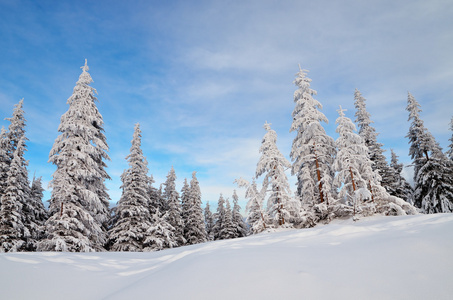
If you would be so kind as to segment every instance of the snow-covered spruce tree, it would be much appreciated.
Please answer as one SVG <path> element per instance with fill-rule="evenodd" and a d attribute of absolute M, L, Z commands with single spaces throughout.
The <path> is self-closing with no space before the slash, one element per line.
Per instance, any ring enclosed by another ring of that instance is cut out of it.
<path fill-rule="evenodd" d="M 290 132 L 296 131 L 297 135 L 293 141 L 290 157 L 293 162 L 291 170 L 292 175 L 296 175 L 298 180 L 297 187 L 297 194 L 300 199 L 302 204 L 311 207 L 320 203 L 328 204 L 330 200 L 334 198 L 334 192 L 332 187 L 333 173 L 331 168 L 335 154 L 335 147 L 333 138 L 327 135 L 320 122 L 328 123 L 328 119 L 320 110 L 322 107 L 321 103 L 312 97 L 318 93 L 310 87 L 311 78 L 306 77 L 306 70 L 299 69 L 294 82 L 298 88 L 294 94 L 294 101 L 296 104 L 292 114 L 293 120 Z"/>
<path fill-rule="evenodd" d="M 220 195 L 217 206 L 217 210 L 215 214 L 214 213 L 214 218 L 215 222 L 213 228 L 213 234 L 214 240 L 219 240 L 224 238 L 221 235 L 221 231 L 223 230 L 224 226 L 223 221 L 224 223 L 225 217 L 225 200 L 222 194 L 220 194 Z"/>
<path fill-rule="evenodd" d="M 231 239 L 236 237 L 236 231 L 233 224 L 232 212 L 230 203 L 228 199 L 226 199 L 225 211 L 223 216 L 224 218 L 222 222 L 223 225 L 219 233 L 220 239 Z"/>
<path fill-rule="evenodd" d="M 246 199 L 249 199 L 246 206 L 246 215 L 247 213 L 246 222 L 250 225 L 249 230 L 251 234 L 255 234 L 259 233 L 263 231 L 268 227 L 265 225 L 270 223 L 268 214 L 263 207 L 263 202 L 265 198 L 267 186 L 268 186 L 268 178 L 265 178 L 264 181 L 263 186 L 260 192 L 258 192 L 257 185 L 254 178 L 250 184 L 246 179 L 240 178 L 235 180 L 238 186 L 246 189 L 245 194 Z"/>
<path fill-rule="evenodd" d="M 28 200 L 28 185 L 27 172 L 25 167 L 26 163 L 23 157 L 23 153 L 25 149 L 24 142 L 24 138 L 21 138 L 18 144 L 15 145 L 16 149 L 14 152 L 7 175 L 6 188 L 1 198 L 0 219 L 0 252 L 14 252 L 27 250 L 30 237 L 31 239 L 30 231 L 24 223 L 24 219 L 22 207 L 24 203 Z"/>
<path fill-rule="evenodd" d="M 409 119 L 411 123 L 408 135 L 410 146 L 410 155 L 413 160 L 414 170 L 414 204 L 421 209 L 423 213 L 444 213 L 453 211 L 453 162 L 445 156 L 440 147 L 436 142 L 434 138 L 424 125 L 419 115 L 421 111 L 420 105 L 410 93 L 408 95 L 408 104 L 406 109 L 409 111 Z"/>
<path fill-rule="evenodd" d="M 42 201 L 43 195 L 44 190 L 41 183 L 41 177 L 37 178 L 34 177 L 32 183 L 31 187 L 29 190 L 29 194 L 26 200 L 23 204 L 22 208 L 24 220 L 24 223 L 27 227 L 30 233 L 31 238 L 30 238 L 27 246 L 27 250 L 31 251 L 35 251 L 37 246 L 37 242 L 44 237 L 45 232 L 44 224 L 48 217 L 48 214 L 46 210 Z"/>
<path fill-rule="evenodd" d="M 241 206 L 240 208 L 239 203 L 238 204 L 239 199 L 235 189 L 232 196 L 233 202 L 232 217 L 234 232 L 235 230 L 234 237 L 234 238 L 245 237 L 247 234 L 247 225 L 246 225 L 240 212 Z"/>
<path fill-rule="evenodd" d="M 267 132 L 263 137 L 262 144 L 259 150 L 262 154 L 258 162 L 256 172 L 256 177 L 263 175 L 268 179 L 271 186 L 271 191 L 268 199 L 267 208 L 269 214 L 272 219 L 275 226 L 285 226 L 290 227 L 298 220 L 299 203 L 292 198 L 290 189 L 286 175 L 284 171 L 292 166 L 281 153 L 278 149 L 276 144 L 277 136 L 276 132 L 271 129 L 270 125 L 266 122 L 263 126 Z"/>
<path fill-rule="evenodd" d="M 408 121 L 411 121 L 411 123 L 408 134 L 406 136 L 409 140 L 410 147 L 409 154 L 413 160 L 414 170 L 414 183 L 417 176 L 419 170 L 424 163 L 423 157 L 429 157 L 429 151 L 432 151 L 434 147 L 437 147 L 434 137 L 431 134 L 424 126 L 424 124 L 419 115 L 421 111 L 419 103 L 416 100 L 409 92 L 408 97 L 406 110 L 409 112 L 409 116 Z M 419 207 L 420 203 L 417 204 L 417 201 L 415 201 L 415 205 Z"/>
<path fill-rule="evenodd" d="M 355 126 L 350 119 L 345 116 L 344 111 L 340 105 L 339 116 L 336 121 L 339 138 L 335 141 L 338 149 L 334 164 L 334 169 L 336 173 L 334 184 L 339 190 L 339 198 L 351 206 L 342 206 L 342 215 L 353 214 L 358 214 L 366 216 L 377 212 L 389 215 L 397 215 L 416 214 L 415 208 L 401 199 L 390 195 L 380 184 L 380 177 L 377 171 L 373 171 L 371 167 L 372 163 L 368 156 L 368 149 L 363 140 L 359 135 L 355 133 Z"/>
<path fill-rule="evenodd" d="M 116 208 L 117 220 L 113 225 L 109 232 L 110 240 L 110 250 L 115 251 L 131 251 L 138 252 L 143 250 L 148 247 L 152 247 L 151 243 L 147 243 L 148 229 L 152 226 L 151 217 L 149 209 L 149 199 L 148 186 L 149 182 L 147 162 L 141 148 L 141 131 L 138 123 L 135 126 L 130 153 L 126 158 L 130 167 L 122 174 L 122 195 Z"/>
<path fill-rule="evenodd" d="M 153 215 L 159 210 L 162 213 L 166 213 L 168 209 L 167 206 L 166 202 L 165 202 L 162 194 L 162 190 L 154 187 L 153 184 L 155 182 L 152 175 L 149 177 L 148 184 L 149 202 L 149 206 L 150 214 Z"/>
<path fill-rule="evenodd" d="M 109 178 L 104 161 L 109 159 L 107 152 L 108 148 L 103 130 L 103 119 L 96 106 L 95 89 L 89 85 L 93 81 L 88 71 L 87 61 L 77 82 L 72 95 L 68 100 L 69 108 L 67 112 L 62 115 L 58 130 L 61 134 L 56 139 L 49 155 L 49 161 L 57 167 L 50 184 L 52 191 L 49 208 L 50 217 L 46 223 L 47 237 L 39 243 L 38 250 L 45 251 L 65 251 L 76 252 L 103 251 L 107 240 L 106 225 L 109 219 L 108 200 L 104 180 Z"/>
<path fill-rule="evenodd" d="M 413 204 L 413 189 L 411 186 L 402 175 L 403 164 L 398 162 L 398 157 L 395 152 L 391 148 L 391 160 L 390 167 L 393 168 L 395 176 L 392 180 L 391 188 L 392 190 L 391 194 L 399 198 L 404 199 L 407 203 Z"/>
<path fill-rule="evenodd" d="M 352 211 L 348 207 L 344 207 L 344 212 L 357 213 L 362 213 L 366 215 L 370 215 L 376 212 L 374 198 L 370 192 L 367 194 L 364 192 L 372 190 L 371 185 L 379 181 L 380 177 L 377 172 L 373 172 L 371 167 L 372 163 L 368 156 L 368 149 L 365 144 L 363 138 L 354 132 L 356 128 L 350 119 L 345 116 L 344 111 L 341 107 L 338 111 L 340 116 L 336 121 L 337 127 L 336 132 L 340 135 L 336 141 L 337 153 L 334 163 L 334 169 L 336 173 L 334 181 L 335 186 L 339 189 L 339 199 L 352 206 Z M 356 196 L 366 196 L 366 199 L 361 198 Z"/>
<path fill-rule="evenodd" d="M 187 212 L 187 217 L 184 229 L 184 237 L 189 245 L 191 245 L 206 242 L 207 240 L 202 208 L 201 205 L 201 193 L 198 181 L 196 177 L 196 172 L 193 172 L 188 195 Z"/>
<path fill-rule="evenodd" d="M 448 151 L 446 153 L 449 158 L 453 161 L 453 116 L 450 122 L 450 131 L 452 131 L 452 137 L 449 139 L 450 143 Z"/>
<path fill-rule="evenodd" d="M 214 217 L 210 209 L 209 200 L 206 204 L 204 211 L 204 216 L 206 232 L 208 241 L 210 241 L 214 240 L 214 235 L 213 230 L 215 222 Z"/>
<path fill-rule="evenodd" d="M 181 190 L 181 217 L 183 225 L 183 232 L 185 227 L 188 222 L 188 213 L 190 205 L 189 204 L 189 192 L 190 188 L 186 177 L 184 180 L 183 186 Z"/>
<path fill-rule="evenodd" d="M 355 121 L 358 125 L 358 133 L 362 138 L 368 148 L 369 158 L 373 164 L 371 166 L 373 171 L 377 170 L 378 173 L 381 177 L 381 184 L 387 191 L 391 193 L 392 178 L 394 175 L 393 170 L 389 166 L 384 155 L 385 150 L 382 148 L 383 144 L 379 143 L 377 139 L 378 134 L 375 129 L 371 124 L 374 123 L 370 118 L 370 114 L 366 109 L 366 100 L 358 89 L 356 89 L 354 94 L 356 113 L 355 112 L 356 119 Z"/>
<path fill-rule="evenodd" d="M 173 227 L 175 231 L 174 234 L 179 247 L 185 244 L 185 240 L 183 234 L 183 224 L 181 216 L 181 207 L 179 199 L 179 194 L 176 190 L 176 175 L 173 165 L 167 176 L 167 180 L 164 184 L 164 190 L 163 194 L 166 204 L 168 208 L 167 212 L 168 214 L 168 221 Z"/>
<path fill-rule="evenodd" d="M 415 190 L 414 195 L 415 203 L 420 205 L 422 212 L 427 214 L 436 213 L 448 213 L 453 212 L 453 162 L 446 157 L 436 146 L 433 150 L 428 152 L 429 156 L 418 159 L 423 162 L 415 179 Z"/>
<path fill-rule="evenodd" d="M 3 126 L 1 129 L 0 136 L 0 199 L 2 196 L 6 188 L 7 173 L 9 169 L 10 161 L 11 163 L 8 153 L 9 145 L 10 145 L 6 130 Z M 0 202 L 0 206 L 1 208 L 1 204 Z"/>
<path fill-rule="evenodd" d="M 178 243 L 176 242 L 175 229 L 167 220 L 168 218 L 168 213 L 162 214 L 158 209 L 152 216 L 151 223 L 153 224 L 147 229 L 146 236 L 144 242 L 145 248 L 144 246 L 143 251 L 157 251 L 169 248 L 177 247 Z"/>

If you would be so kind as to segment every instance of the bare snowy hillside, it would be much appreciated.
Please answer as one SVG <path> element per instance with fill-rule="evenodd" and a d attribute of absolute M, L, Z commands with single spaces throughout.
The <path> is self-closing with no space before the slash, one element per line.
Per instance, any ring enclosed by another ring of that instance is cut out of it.
<path fill-rule="evenodd" d="M 302 230 L 291 230 L 262 234 L 240 239 L 213 242 L 150 253 L 22 253 L 0 254 L 0 281 L 1 299 L 227 299 L 450 299 L 453 292 L 453 259 L 453 214 L 438 214 L 397 217 L 375 217 L 356 221 L 336 221 L 329 225 Z"/>

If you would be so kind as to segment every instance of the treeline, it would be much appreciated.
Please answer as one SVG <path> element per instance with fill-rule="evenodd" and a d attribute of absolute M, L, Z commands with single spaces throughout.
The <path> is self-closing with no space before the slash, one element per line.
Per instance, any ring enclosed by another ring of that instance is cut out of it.
<path fill-rule="evenodd" d="M 236 181 L 239 186 L 246 188 L 246 196 L 249 200 L 247 207 L 247 220 L 253 233 L 260 232 L 268 228 L 287 227 L 302 228 L 311 227 L 320 222 L 327 223 L 336 218 L 368 216 L 373 214 L 398 215 L 421 213 L 447 213 L 453 211 L 453 136 L 448 150 L 445 154 L 435 139 L 424 125 L 420 117 L 420 105 L 409 92 L 407 106 L 410 122 L 408 136 L 410 147 L 409 154 L 413 160 L 414 174 L 414 188 L 402 176 L 403 165 L 399 163 L 396 154 L 391 151 L 391 162 L 387 163 L 384 153 L 383 145 L 377 141 L 378 134 L 372 124 L 370 113 L 366 109 L 365 99 L 358 89 L 354 93 L 355 114 L 358 132 L 354 123 L 345 114 L 345 110 L 339 107 L 336 123 L 339 137 L 335 140 L 327 134 L 320 122 L 328 122 L 327 117 L 321 112 L 322 104 L 312 97 L 318 93 L 309 87 L 311 80 L 306 76 L 308 71 L 300 69 L 294 82 L 297 88 L 294 94 L 295 107 L 292 114 L 293 120 L 290 132 L 296 132 L 290 155 L 291 164 L 282 154 L 276 146 L 277 135 L 267 122 L 264 126 L 266 131 L 260 149 L 261 156 L 258 162 L 256 172 L 251 182 L 241 178 Z M 285 173 L 286 169 L 291 169 L 291 174 L 297 177 L 297 191 L 293 197 Z M 258 188 L 256 179 L 262 177 L 262 187 Z M 453 118 L 449 128 L 453 131 Z"/>
<path fill-rule="evenodd" d="M 24 152 L 26 151 L 25 120 L 22 100 L 15 106 L 8 130 L 2 128 L 0 140 L 0 177 L 0 252 L 33 251 L 61 251 L 80 252 L 103 251 L 152 251 L 205 242 L 209 240 L 240 237 L 246 235 L 246 227 L 240 212 L 237 195 L 233 194 L 234 208 L 230 208 L 229 202 L 223 207 L 224 199 L 216 214 L 211 214 L 208 203 L 203 213 L 200 187 L 194 171 L 189 185 L 186 178 L 180 196 L 176 189 L 176 174 L 172 166 L 163 189 L 153 187 L 154 179 L 148 173 L 147 161 L 141 148 L 141 133 L 139 123 L 135 126 L 130 153 L 126 158 L 130 167 L 122 173 L 122 195 L 115 208 L 109 208 L 109 197 L 104 181 L 110 178 L 105 169 L 108 156 L 108 147 L 104 133 L 102 117 L 95 104 L 95 89 L 89 85 L 92 81 L 86 62 L 72 95 L 68 100 L 69 109 L 62 117 L 58 130 L 60 134 L 56 139 L 50 152 L 49 159 L 56 167 L 51 184 L 52 191 L 48 211 L 44 208 L 41 178 L 34 178 L 30 186 Z"/>
<path fill-rule="evenodd" d="M 110 209 L 105 180 L 110 178 L 105 169 L 109 158 L 103 120 L 96 106 L 95 89 L 90 86 L 92 81 L 86 61 L 69 101 L 68 111 L 62 115 L 57 137 L 49 154 L 49 162 L 57 166 L 50 184 L 52 189 L 48 211 L 44 208 L 41 178 L 34 178 L 30 184 L 24 154 L 26 150 L 25 121 L 22 99 L 15 107 L 7 130 L 2 127 L 0 139 L 0 252 L 31 251 L 61 251 L 80 252 L 103 251 L 153 251 L 216 240 L 241 237 L 275 228 L 305 228 L 328 222 L 335 218 L 357 218 L 374 214 L 395 215 L 453 212 L 453 136 L 448 151 L 444 152 L 424 125 L 420 117 L 420 106 L 412 95 L 408 95 L 410 156 L 413 160 L 415 186 L 409 185 L 402 175 L 403 166 L 392 150 L 390 164 L 385 160 L 383 145 L 376 140 L 378 135 L 366 110 L 365 99 L 357 89 L 354 96 L 358 129 L 340 106 L 336 123 L 339 137 L 335 140 L 327 135 L 321 123 L 329 121 L 321 111 L 322 104 L 312 97 L 317 94 L 311 87 L 305 70 L 298 71 L 295 82 L 293 121 L 290 131 L 296 133 L 290 154 L 291 162 L 276 148 L 277 133 L 266 123 L 256 171 L 250 182 L 242 178 L 236 180 L 238 186 L 246 189 L 246 223 L 241 215 L 236 192 L 232 194 L 233 208 L 229 200 L 220 195 L 216 212 L 212 213 L 208 202 L 203 212 L 199 182 L 194 171 L 190 183 L 185 179 L 180 194 L 176 189 L 176 173 L 172 166 L 165 182 L 157 189 L 149 172 L 146 158 L 141 148 L 141 132 L 139 124 L 135 125 L 130 152 L 126 158 L 130 167 L 122 173 L 122 195 L 116 206 Z M 288 168 L 297 179 L 297 191 L 292 193 L 285 172 Z"/>

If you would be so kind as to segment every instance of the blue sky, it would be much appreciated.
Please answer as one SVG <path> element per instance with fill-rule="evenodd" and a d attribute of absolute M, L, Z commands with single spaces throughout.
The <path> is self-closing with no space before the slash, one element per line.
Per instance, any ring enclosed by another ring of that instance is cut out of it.
<path fill-rule="evenodd" d="M 453 114 L 453 5 L 451 0 L 439 1 L 183 1 L 0 1 L 0 118 L 10 117 L 15 103 L 23 98 L 27 121 L 29 172 L 42 176 L 46 186 L 56 168 L 47 162 L 50 149 L 57 135 L 60 117 L 68 108 L 66 101 L 71 95 L 86 57 L 98 94 L 98 107 L 104 118 L 111 159 L 108 170 L 112 180 L 107 182 L 113 203 L 120 199 L 120 175 L 127 166 L 125 158 L 129 151 L 134 125 L 139 121 L 143 134 L 143 149 L 158 188 L 173 164 L 178 177 L 177 188 L 181 189 L 184 177 L 190 179 L 192 171 L 197 171 L 204 201 L 217 202 L 220 192 L 229 198 L 235 188 L 233 181 L 239 177 L 250 179 L 254 174 L 259 155 L 258 150 L 265 131 L 262 126 L 267 120 L 277 132 L 279 149 L 288 158 L 294 134 L 289 132 L 295 87 L 293 81 L 299 65 L 307 70 L 330 123 L 324 127 L 336 139 L 335 122 L 339 105 L 347 109 L 346 115 L 354 120 L 353 89 L 358 88 L 367 100 L 367 107 L 385 149 L 393 148 L 404 163 L 410 163 L 406 136 L 409 126 L 405 109 L 408 90 L 412 93 L 422 106 L 422 117 L 427 127 L 445 149 L 451 136 L 448 125 Z M 2 120 L 0 124 L 6 126 L 9 122 Z"/>

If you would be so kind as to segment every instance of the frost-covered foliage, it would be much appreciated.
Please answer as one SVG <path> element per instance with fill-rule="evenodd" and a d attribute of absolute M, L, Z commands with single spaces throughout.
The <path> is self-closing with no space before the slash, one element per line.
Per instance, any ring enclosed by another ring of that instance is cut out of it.
<path fill-rule="evenodd" d="M 377 171 L 381 178 L 381 184 L 386 190 L 390 192 L 390 186 L 392 182 L 392 177 L 394 174 L 388 165 L 384 154 L 385 150 L 382 149 L 383 144 L 379 143 L 377 139 L 378 134 L 372 125 L 373 121 L 371 121 L 369 112 L 366 109 L 366 99 L 362 95 L 358 89 L 356 89 L 354 94 L 356 113 L 355 112 L 356 119 L 355 121 L 358 125 L 358 133 L 362 138 L 368 148 L 369 158 L 373 164 L 371 166 L 373 171 Z"/>
<path fill-rule="evenodd" d="M 297 194 L 303 205 L 307 205 L 312 206 L 316 204 L 324 202 L 328 203 L 330 199 L 334 198 L 335 193 L 332 187 L 333 173 L 331 166 L 333 162 L 336 150 L 333 139 L 327 135 L 320 122 L 328 123 L 326 116 L 320 111 L 322 107 L 321 103 L 312 97 L 318 93 L 310 87 L 311 78 L 306 77 L 306 70 L 300 70 L 297 74 L 294 82 L 298 88 L 294 94 L 294 101 L 296 105 L 292 114 L 293 120 L 290 132 L 296 131 L 297 135 L 293 141 L 290 157 L 293 162 L 291 169 L 292 175 L 297 175 Z"/>
<path fill-rule="evenodd" d="M 30 231 L 24 223 L 23 205 L 28 199 L 29 192 L 28 187 L 27 171 L 25 167 L 26 163 L 23 157 L 24 148 L 24 138 L 21 138 L 15 149 L 7 176 L 6 187 L 4 193 L 1 197 L 0 220 L 0 252 L 8 252 L 25 251 L 28 247 L 27 243 L 31 236 Z"/>
<path fill-rule="evenodd" d="M 167 220 L 168 214 L 161 215 L 160 211 L 158 209 L 152 216 L 151 223 L 153 224 L 146 230 L 146 236 L 144 240 L 144 246 L 143 251 L 157 251 L 169 248 L 177 247 L 178 243 L 176 242 L 175 229 Z"/>
<path fill-rule="evenodd" d="M 234 238 L 245 237 L 247 234 L 247 226 L 244 221 L 243 217 L 240 212 L 241 208 L 238 203 L 239 199 L 235 189 L 232 196 L 233 202 L 232 217 L 234 232 Z"/>
<path fill-rule="evenodd" d="M 209 200 L 206 204 L 204 211 L 204 216 L 206 232 L 208 241 L 210 241 L 214 240 L 214 234 L 213 230 L 215 222 L 214 217 L 210 209 Z"/>
<path fill-rule="evenodd" d="M 96 106 L 95 89 L 89 85 L 93 82 L 88 70 L 86 60 L 81 74 L 77 82 L 72 95 L 68 100 L 69 110 L 62 116 L 58 130 L 61 134 L 56 139 L 49 155 L 49 161 L 57 167 L 51 182 L 52 192 L 49 209 L 51 216 L 46 225 L 48 236 L 40 245 L 40 250 L 75 251 L 85 251 L 102 250 L 107 239 L 106 234 L 106 225 L 109 218 L 108 201 L 109 200 L 104 182 L 109 177 L 105 170 L 106 165 L 104 161 L 109 159 L 107 152 L 108 148 L 103 130 L 103 119 Z M 87 224 L 94 224 L 92 227 Z"/>
<path fill-rule="evenodd" d="M 188 191 L 186 207 L 187 207 L 186 214 L 187 218 L 184 225 L 184 237 L 189 245 L 201 243 L 206 242 L 207 238 L 206 233 L 204 222 L 201 198 L 201 193 L 198 181 L 196 177 L 196 172 L 193 172 L 189 190 Z"/>
<path fill-rule="evenodd" d="M 411 204 L 413 204 L 413 189 L 411 186 L 402 175 L 403 164 L 398 162 L 398 157 L 391 148 L 391 160 L 390 167 L 393 168 L 395 176 L 392 178 L 391 185 L 391 191 L 389 191 L 390 194 L 402 199 Z"/>
<path fill-rule="evenodd" d="M 269 197 L 267 203 L 267 211 L 275 226 L 285 226 L 290 227 L 294 223 L 298 221 L 298 214 L 300 203 L 292 198 L 290 189 L 286 175 L 285 170 L 290 168 L 291 164 L 289 162 L 281 153 L 278 149 L 276 143 L 277 139 L 277 135 L 275 131 L 271 129 L 270 125 L 266 122 L 264 125 L 265 130 L 267 131 L 263 138 L 259 152 L 262 154 L 257 164 L 256 173 L 257 178 L 263 174 L 266 180 L 263 182 L 270 184 L 271 188 Z"/>
<path fill-rule="evenodd" d="M 265 197 L 268 184 L 267 182 L 268 178 L 266 177 L 264 180 L 263 186 L 260 192 L 258 192 L 257 185 L 255 179 L 253 179 L 251 184 L 246 180 L 242 178 L 234 180 L 238 186 L 246 189 L 245 196 L 248 200 L 246 208 L 246 215 L 247 213 L 246 221 L 250 227 L 250 233 L 255 234 L 263 231 L 268 227 L 265 225 L 270 223 L 269 218 L 267 212 L 263 209 L 263 204 Z"/>
<path fill-rule="evenodd" d="M 130 167 L 122 173 L 122 195 L 118 203 L 116 210 L 116 220 L 109 232 L 110 236 L 110 249 L 113 251 L 143 251 L 143 248 L 152 247 L 151 243 L 146 243 L 148 234 L 147 231 L 152 226 L 149 208 L 149 199 L 148 186 L 149 182 L 147 162 L 141 148 L 141 132 L 138 123 L 135 126 L 130 153 L 126 158 Z"/>
<path fill-rule="evenodd" d="M 167 219 L 170 224 L 174 229 L 174 233 L 179 247 L 185 244 L 185 240 L 183 236 L 183 222 L 181 216 L 181 207 L 179 199 L 179 194 L 176 190 L 176 174 L 173 165 L 167 176 L 167 179 L 163 186 L 165 186 L 163 194 L 167 208 Z"/>

